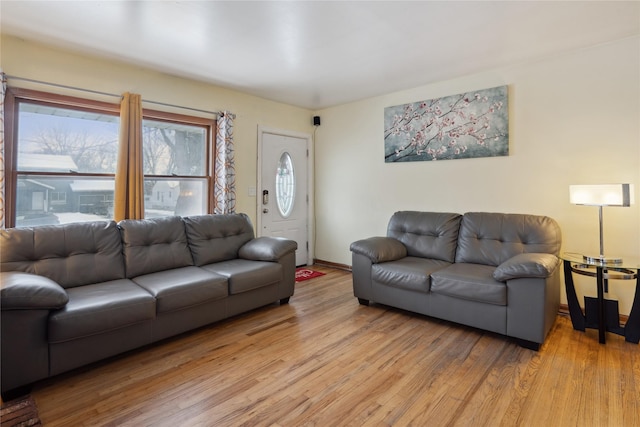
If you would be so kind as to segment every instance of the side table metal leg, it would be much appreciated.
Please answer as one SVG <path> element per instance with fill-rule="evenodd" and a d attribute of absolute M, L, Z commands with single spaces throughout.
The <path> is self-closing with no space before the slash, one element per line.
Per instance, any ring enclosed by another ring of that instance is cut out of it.
<path fill-rule="evenodd" d="M 605 311 L 604 288 L 604 279 L 603 268 L 599 267 L 597 269 L 597 288 L 598 310 L 598 323 L 599 339 L 599 343 L 604 344 L 606 343 L 606 315 Z"/>
<path fill-rule="evenodd" d="M 563 261 L 564 265 L 565 287 L 569 312 L 574 330 L 585 331 L 585 317 L 582 312 L 578 301 L 574 285 L 570 261 Z"/>
<path fill-rule="evenodd" d="M 640 341 L 640 273 L 637 269 L 636 274 L 637 276 L 636 281 L 636 285 L 634 298 L 629 316 L 624 329 L 625 337 L 625 341 L 638 344 Z"/>

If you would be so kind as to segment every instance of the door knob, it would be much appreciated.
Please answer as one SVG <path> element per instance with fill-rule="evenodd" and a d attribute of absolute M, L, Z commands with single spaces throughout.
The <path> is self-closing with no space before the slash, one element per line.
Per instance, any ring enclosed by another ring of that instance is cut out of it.
<path fill-rule="evenodd" d="M 266 214 L 267 213 L 270 211 L 266 208 L 264 208 L 262 212 Z"/>

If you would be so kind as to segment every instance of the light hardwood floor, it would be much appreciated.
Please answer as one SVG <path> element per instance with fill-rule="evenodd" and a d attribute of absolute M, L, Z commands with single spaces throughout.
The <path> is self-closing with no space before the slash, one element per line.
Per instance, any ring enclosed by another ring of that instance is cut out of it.
<path fill-rule="evenodd" d="M 298 284 L 289 305 L 273 305 L 38 384 L 33 391 L 44 426 L 121 425 L 140 426 L 344 426 L 408 426 L 640 426 L 640 347 L 609 333 L 606 346 L 597 343 L 597 331 L 575 332 L 568 318 L 560 315 L 545 344 L 538 353 L 520 347 L 504 337 L 378 305 L 361 307 L 352 293 L 350 272 L 318 267 L 328 275 Z"/>

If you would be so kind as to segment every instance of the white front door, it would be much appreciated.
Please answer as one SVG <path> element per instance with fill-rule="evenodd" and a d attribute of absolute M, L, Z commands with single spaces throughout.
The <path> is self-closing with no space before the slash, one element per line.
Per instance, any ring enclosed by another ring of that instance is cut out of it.
<path fill-rule="evenodd" d="M 296 262 L 297 266 L 310 264 L 308 244 L 309 227 L 308 154 L 309 138 L 293 136 L 265 131 L 261 131 L 259 135 L 260 145 L 260 179 L 257 193 L 260 235 L 264 236 L 283 237 L 297 241 Z"/>

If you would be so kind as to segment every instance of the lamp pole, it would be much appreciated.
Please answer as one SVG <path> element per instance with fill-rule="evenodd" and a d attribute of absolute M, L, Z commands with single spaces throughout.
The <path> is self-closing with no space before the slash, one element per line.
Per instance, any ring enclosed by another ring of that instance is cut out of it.
<path fill-rule="evenodd" d="M 586 262 L 595 263 L 605 264 L 609 263 L 618 264 L 622 263 L 622 258 L 606 258 L 604 255 L 603 232 L 603 205 L 598 205 L 599 211 L 599 256 L 592 256 L 584 255 L 583 257 Z"/>
<path fill-rule="evenodd" d="M 604 255 L 603 236 L 603 207 L 601 204 L 599 207 L 599 228 L 600 250 L 600 258 L 602 262 L 606 262 Z"/>

